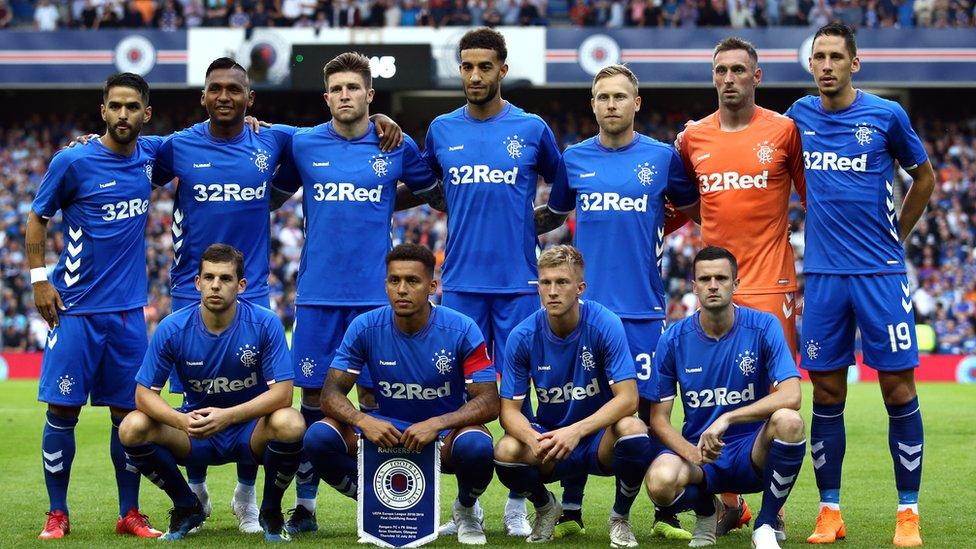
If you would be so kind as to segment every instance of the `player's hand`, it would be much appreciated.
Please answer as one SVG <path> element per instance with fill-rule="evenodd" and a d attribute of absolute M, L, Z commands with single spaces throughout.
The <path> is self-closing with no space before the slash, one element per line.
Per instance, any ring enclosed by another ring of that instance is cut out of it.
<path fill-rule="evenodd" d="M 247 114 L 244 119 L 244 123 L 256 134 L 260 133 L 260 129 L 263 127 L 271 127 L 272 123 L 261 121 L 254 117 Z"/>
<path fill-rule="evenodd" d="M 686 130 L 681 130 L 683 131 L 677 133 L 674 143 L 674 148 L 680 151 L 681 145 L 685 131 Z M 689 120 L 684 123 L 684 127 L 686 128 L 695 121 Z"/>
<path fill-rule="evenodd" d="M 383 152 L 389 152 L 400 146 L 403 141 L 403 133 L 400 127 L 392 119 L 385 115 L 377 113 L 370 117 L 374 124 L 377 135 L 380 139 L 380 147 Z"/>
<path fill-rule="evenodd" d="M 699 440 L 698 447 L 702 452 L 703 458 L 713 461 L 718 458 L 725 444 L 722 439 L 729 426 L 729 422 L 723 414 L 711 424 L 702 434 Z"/>
<path fill-rule="evenodd" d="M 59 325 L 59 321 L 58 310 L 64 311 L 66 309 L 58 292 L 49 281 L 43 280 L 33 284 L 33 288 L 35 307 L 41 316 L 52 330 Z"/>
<path fill-rule="evenodd" d="M 390 423 L 367 415 L 358 426 L 361 430 L 363 435 L 372 443 L 382 448 L 390 448 L 396 445 L 400 442 L 402 435 L 399 430 Z"/>
<path fill-rule="evenodd" d="M 208 407 L 191 412 L 191 418 L 188 433 L 191 437 L 201 439 L 208 438 L 226 429 L 234 423 L 232 415 L 227 409 L 212 407 Z"/>
<path fill-rule="evenodd" d="M 407 449 L 413 451 L 419 451 L 436 439 L 440 431 L 439 427 L 433 419 L 429 419 L 425 421 L 413 424 L 404 431 L 398 441 Z"/>
<path fill-rule="evenodd" d="M 93 134 L 80 135 L 71 140 L 67 145 L 68 148 L 74 147 L 76 145 L 88 145 L 89 141 L 94 140 L 100 137 L 100 135 L 92 133 Z"/>
<path fill-rule="evenodd" d="M 581 437 L 577 430 L 572 426 L 569 426 L 545 433 L 541 433 L 537 436 L 543 451 L 542 463 L 547 463 L 551 461 L 562 460 L 568 457 L 578 444 Z"/>
<path fill-rule="evenodd" d="M 694 465 L 699 466 L 699 467 L 707 463 L 709 463 L 712 461 L 706 461 L 704 457 L 700 448 L 694 446 L 690 446 L 690 447 L 681 457 Z"/>

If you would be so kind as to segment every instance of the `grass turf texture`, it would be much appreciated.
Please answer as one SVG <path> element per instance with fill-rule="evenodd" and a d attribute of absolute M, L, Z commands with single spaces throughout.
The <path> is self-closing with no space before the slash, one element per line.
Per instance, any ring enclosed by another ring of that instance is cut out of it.
<path fill-rule="evenodd" d="M 972 528 L 976 509 L 976 457 L 976 386 L 945 384 L 921 384 L 919 390 L 926 432 L 924 474 L 920 505 L 923 539 L 927 547 L 974 547 Z M 891 547 L 897 501 L 887 440 L 887 420 L 876 383 L 851 385 L 846 411 L 848 444 L 844 473 L 842 503 L 849 537 L 839 545 L 846 548 Z M 44 406 L 36 401 L 36 382 L 9 381 L 0 383 L 0 415 L 2 423 L 0 450 L 0 484 L 5 515 L 0 523 L 0 548 L 40 546 L 36 537 L 42 527 L 48 506 L 39 453 Z M 86 408 L 76 431 L 77 449 L 69 491 L 72 532 L 64 541 L 43 543 L 50 546 L 124 547 L 152 542 L 114 535 L 118 496 L 108 451 L 109 423 L 105 408 Z M 235 480 L 234 466 L 211 467 L 208 481 L 214 510 L 203 531 L 184 542 L 195 547 L 242 547 L 264 542 L 261 536 L 240 534 L 229 506 Z M 295 536 L 293 546 L 356 546 L 355 504 L 322 483 L 318 500 L 319 533 Z M 588 535 L 564 540 L 560 545 L 608 547 L 607 516 L 613 500 L 613 479 L 590 477 L 583 511 Z M 800 547 L 811 531 L 816 515 L 818 498 L 809 454 L 787 507 L 788 546 Z M 507 492 L 496 478 L 482 498 L 490 546 L 522 546 L 524 541 L 503 535 L 501 515 Z M 645 493 L 640 494 L 631 517 L 639 543 L 643 546 L 685 547 L 684 543 L 650 538 L 652 510 Z M 170 503 L 163 492 L 143 478 L 140 505 L 156 527 L 165 531 Z M 442 519 L 449 517 L 456 486 L 453 476 L 442 476 Z M 719 539 L 718 547 L 748 547 L 751 539 L 748 528 Z M 804 419 L 810 418 L 810 385 L 804 384 Z M 456 538 L 441 538 L 429 546 L 456 545 Z M 754 514 L 759 510 L 759 494 L 747 497 Z M 294 504 L 294 488 L 290 488 L 283 503 L 286 509 Z M 694 516 L 687 513 L 680 518 L 686 528 L 693 528 Z M 558 494 L 558 483 L 549 486 Z M 259 496 L 263 474 L 258 479 Z"/>

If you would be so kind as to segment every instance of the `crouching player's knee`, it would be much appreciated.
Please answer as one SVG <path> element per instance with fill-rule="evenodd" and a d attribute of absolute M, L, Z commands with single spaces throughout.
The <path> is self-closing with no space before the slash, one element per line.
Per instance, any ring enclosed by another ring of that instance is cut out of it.
<path fill-rule="evenodd" d="M 804 439 L 805 433 L 804 422 L 799 412 L 795 410 L 787 408 L 782 408 L 774 412 L 768 421 L 768 427 L 771 431 L 773 438 L 789 442 L 798 442 Z"/>
<path fill-rule="evenodd" d="M 298 442 L 302 440 L 306 430 L 305 422 L 300 412 L 291 407 L 276 410 L 268 416 L 268 425 L 272 434 L 271 438 L 283 442 Z"/>
<path fill-rule="evenodd" d="M 127 414 L 119 426 L 119 439 L 124 446 L 137 446 L 149 442 L 151 433 L 156 426 L 156 422 L 146 414 L 138 410 Z"/>

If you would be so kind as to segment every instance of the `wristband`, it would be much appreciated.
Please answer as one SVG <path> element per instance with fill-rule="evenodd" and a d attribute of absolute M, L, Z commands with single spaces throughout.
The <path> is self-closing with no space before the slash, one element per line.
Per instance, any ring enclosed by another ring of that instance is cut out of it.
<path fill-rule="evenodd" d="M 30 280 L 31 284 L 33 284 L 44 281 L 47 281 L 47 271 L 46 267 L 39 267 L 30 269 Z"/>

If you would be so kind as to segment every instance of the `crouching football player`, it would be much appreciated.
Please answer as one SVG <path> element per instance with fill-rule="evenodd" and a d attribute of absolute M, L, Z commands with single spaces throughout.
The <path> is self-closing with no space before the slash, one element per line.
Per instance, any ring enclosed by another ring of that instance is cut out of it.
<path fill-rule="evenodd" d="M 721 503 L 712 493 L 764 493 L 752 538 L 753 546 L 760 549 L 777 548 L 785 536 L 776 530 L 778 510 L 784 505 L 798 475 L 805 451 L 804 424 L 798 411 L 801 400 L 799 374 L 778 320 L 773 315 L 731 303 L 738 284 L 736 259 L 724 248 L 706 247 L 694 259 L 694 289 L 702 308 L 695 314 L 670 326 L 657 345 L 647 397 L 651 402 L 650 429 L 666 448 L 656 456 L 645 478 L 654 505 L 676 512 L 694 508 L 698 520 L 689 546 L 698 547 L 714 544 Z M 669 422 L 674 401 L 679 393 L 685 414 L 682 432 L 678 433 Z"/>
<path fill-rule="evenodd" d="M 496 469 L 502 484 L 532 501 L 537 513 L 529 542 L 548 542 L 563 509 L 543 484 L 584 474 L 616 477 L 615 499 L 609 522 L 611 547 L 637 547 L 629 522 L 629 512 L 651 459 L 651 447 L 646 426 L 634 416 L 638 402 L 635 366 L 620 318 L 596 302 L 579 300 L 584 290 L 582 254 L 570 245 L 552 247 L 539 256 L 539 292 L 544 307 L 518 325 L 508 341 L 502 378 L 501 422 L 506 433 L 495 448 Z M 528 394 L 530 381 L 535 387 L 538 405 L 535 425 L 522 414 L 521 404 Z"/>
<path fill-rule="evenodd" d="M 447 307 L 435 307 L 427 300 L 437 290 L 434 275 L 435 259 L 430 249 L 414 244 L 400 244 L 386 255 L 386 290 L 390 305 L 362 314 L 351 323 L 331 365 L 322 392 L 322 408 L 327 418 L 310 426 L 305 437 L 306 452 L 322 479 L 348 497 L 357 498 L 357 431 L 376 445 L 386 449 L 398 444 L 415 451 L 441 438 L 441 468 L 457 475 L 458 497 L 452 510 L 460 544 L 486 544 L 483 513 L 477 501 L 493 477 L 493 442 L 485 424 L 498 417 L 499 402 L 494 365 L 490 363 L 482 334 L 473 320 Z M 375 386 L 376 412 L 362 413 L 346 396 L 364 370 L 369 372 Z"/>
<path fill-rule="evenodd" d="M 297 471 L 305 426 L 300 413 L 292 408 L 293 372 L 281 322 L 272 311 L 236 298 L 246 287 L 243 256 L 238 250 L 223 244 L 213 244 L 203 253 L 195 283 L 201 295 L 201 305 L 182 309 L 163 319 L 154 335 L 136 381 L 137 410 L 129 414 L 120 427 L 120 437 L 130 461 L 151 481 L 164 490 L 174 503 L 168 530 L 161 539 L 180 540 L 206 520 L 205 510 L 178 469 L 176 464 L 205 466 L 229 463 L 264 463 L 265 481 L 259 520 L 268 541 L 289 541 L 281 509 L 282 496 Z M 174 409 L 158 394 L 173 370 L 186 389 L 183 408 Z"/>

